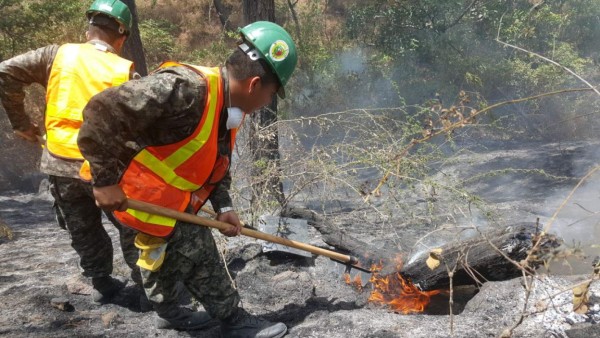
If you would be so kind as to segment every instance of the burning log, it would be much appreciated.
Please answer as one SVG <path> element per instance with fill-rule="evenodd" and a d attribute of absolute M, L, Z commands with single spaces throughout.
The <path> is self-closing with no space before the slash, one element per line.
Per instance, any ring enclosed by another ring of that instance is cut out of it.
<path fill-rule="evenodd" d="M 334 225 L 325 218 L 310 210 L 299 208 L 288 208 L 282 211 L 282 217 L 302 218 L 321 233 L 324 242 L 340 250 L 345 250 L 357 255 L 363 266 L 371 266 L 373 273 L 369 281 L 372 286 L 369 302 L 386 305 L 396 312 L 405 313 L 421 313 L 427 306 L 432 296 L 443 293 L 450 288 L 450 279 L 447 267 L 453 272 L 452 284 L 456 286 L 471 285 L 480 285 L 487 281 L 500 281 L 522 276 L 522 269 L 512 262 L 521 263 L 539 240 L 540 244 L 531 256 L 526 268 L 528 273 L 533 273 L 562 241 L 556 237 L 548 234 L 540 234 L 539 225 L 535 223 L 521 223 L 502 229 L 488 230 L 473 238 L 451 242 L 441 247 L 414 257 L 407 264 L 401 261 L 405 256 L 380 248 L 374 248 L 368 244 L 353 237 Z M 360 291 L 364 291 L 363 285 L 366 281 L 357 276 L 358 280 L 345 276 L 346 283 L 353 285 Z"/>
<path fill-rule="evenodd" d="M 447 267 L 451 270 L 456 266 L 456 270 L 453 275 L 453 285 L 480 285 L 487 281 L 500 281 L 522 276 L 522 270 L 506 258 L 518 263 L 525 259 L 536 242 L 540 239 L 540 244 L 528 263 L 527 268 L 531 273 L 543 263 L 543 257 L 561 244 L 561 240 L 553 235 L 540 233 L 535 223 L 522 223 L 499 230 L 488 231 L 477 237 L 461 241 L 452 242 L 410 260 L 400 271 L 401 275 L 409 280 L 422 291 L 442 289 L 448 289 L 450 285 L 450 280 Z"/>

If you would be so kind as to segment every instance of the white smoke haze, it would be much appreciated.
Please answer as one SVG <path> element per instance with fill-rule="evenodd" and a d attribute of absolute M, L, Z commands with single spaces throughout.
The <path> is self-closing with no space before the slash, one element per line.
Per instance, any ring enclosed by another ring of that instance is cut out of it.
<path fill-rule="evenodd" d="M 591 263 L 595 257 L 600 255 L 600 171 L 595 171 L 575 190 L 575 186 L 562 188 L 549 195 L 544 204 L 546 217 L 541 218 L 542 224 L 552 221 L 548 231 L 555 233 L 564 239 L 565 243 L 571 247 L 581 249 L 584 256 L 582 260 L 572 259 L 567 261 L 570 265 L 563 262 L 562 266 L 567 268 L 567 272 L 573 271 L 577 273 L 590 273 Z M 580 156 L 573 161 L 574 176 L 582 179 L 600 165 L 600 148 L 592 146 L 587 148 Z M 555 219 L 550 218 L 556 213 Z"/>

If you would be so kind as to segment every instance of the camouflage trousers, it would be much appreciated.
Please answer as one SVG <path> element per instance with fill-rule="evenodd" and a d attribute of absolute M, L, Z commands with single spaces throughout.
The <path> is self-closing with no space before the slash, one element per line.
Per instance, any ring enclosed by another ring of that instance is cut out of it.
<path fill-rule="evenodd" d="M 79 179 L 49 175 L 50 191 L 55 200 L 54 207 L 59 226 L 68 231 L 71 238 L 71 245 L 80 257 L 80 265 L 83 270 L 83 275 L 87 277 L 102 277 L 111 275 L 113 270 L 113 250 L 112 241 L 102 223 L 102 210 L 96 206 L 91 185 Z M 137 274 L 138 268 L 136 264 L 138 257 L 138 250 L 134 245 L 134 240 L 137 233 L 135 230 L 121 226 L 110 213 L 105 213 L 107 217 L 118 230 L 120 237 L 120 243 L 125 261 L 132 270 L 132 277 Z"/>
<path fill-rule="evenodd" d="M 146 295 L 157 306 L 167 306 L 171 304 L 176 305 L 178 301 L 177 281 L 182 282 L 191 295 L 199 301 L 213 318 L 223 319 L 231 315 L 237 307 L 240 300 L 238 292 L 233 287 L 220 256 L 210 229 L 201 226 L 178 222 L 172 235 L 168 241 L 164 262 L 158 271 L 152 272 L 148 270 L 141 269 Z"/>

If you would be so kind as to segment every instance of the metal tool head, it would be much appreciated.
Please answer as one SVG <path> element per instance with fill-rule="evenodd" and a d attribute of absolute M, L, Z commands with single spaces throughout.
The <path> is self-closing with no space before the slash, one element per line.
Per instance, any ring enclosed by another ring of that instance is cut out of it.
<path fill-rule="evenodd" d="M 258 227 L 260 231 L 265 233 L 299 242 L 308 242 L 308 222 L 303 219 L 299 219 L 289 218 L 271 215 L 261 215 L 258 220 Z M 262 243 L 262 251 L 266 253 L 269 252 L 285 252 L 304 257 L 312 257 L 311 253 L 306 251 L 279 244 L 266 241 Z"/>
<path fill-rule="evenodd" d="M 370 280 L 372 276 L 372 273 L 369 262 L 362 262 L 362 260 L 355 257 L 351 257 L 355 259 L 351 262 L 346 263 L 332 258 L 329 259 L 332 263 L 332 269 L 345 280 L 346 283 L 354 286 L 361 290 L 368 285 Z M 366 268 L 368 264 L 369 268 Z"/>

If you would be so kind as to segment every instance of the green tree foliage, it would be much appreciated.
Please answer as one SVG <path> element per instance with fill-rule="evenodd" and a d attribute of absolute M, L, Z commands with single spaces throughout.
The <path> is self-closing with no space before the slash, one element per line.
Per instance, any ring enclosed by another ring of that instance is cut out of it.
<path fill-rule="evenodd" d="M 174 25 L 168 21 L 164 20 L 157 20 L 150 19 L 142 21 L 139 25 L 140 33 L 143 42 L 146 59 L 150 69 L 154 69 L 164 61 L 171 59 L 175 50 L 175 40 L 173 36 L 173 32 L 175 29 Z"/>
<path fill-rule="evenodd" d="M 527 95 L 538 90 L 545 90 L 568 82 L 568 77 L 556 76 L 561 72 L 553 66 L 544 66 L 542 60 L 505 48 L 494 40 L 498 37 L 505 41 L 546 56 L 577 72 L 583 71 L 589 62 L 588 58 L 598 52 L 590 48 L 582 49 L 590 40 L 598 41 L 597 17 L 600 13 L 598 2 L 593 0 L 579 1 L 575 4 L 568 2 L 542 2 L 537 7 L 526 1 L 496 1 L 490 2 L 471 0 L 445 2 L 433 1 L 371 1 L 357 2 L 350 8 L 346 23 L 347 36 L 351 39 L 356 39 L 367 45 L 373 45 L 379 53 L 389 55 L 396 60 L 414 60 L 411 65 L 443 79 L 448 94 L 474 82 L 464 78 L 469 74 L 470 78 L 480 79 L 470 89 L 483 90 L 487 97 L 509 92 Z"/>
<path fill-rule="evenodd" d="M 0 58 L 5 59 L 20 53 L 52 43 L 76 42 L 84 40 L 83 34 L 85 27 L 85 18 L 84 13 L 86 4 L 82 1 L 74 0 L 51 1 L 33 0 L 28 1 L 10 0 L 0 0 L 0 47 Z"/>

